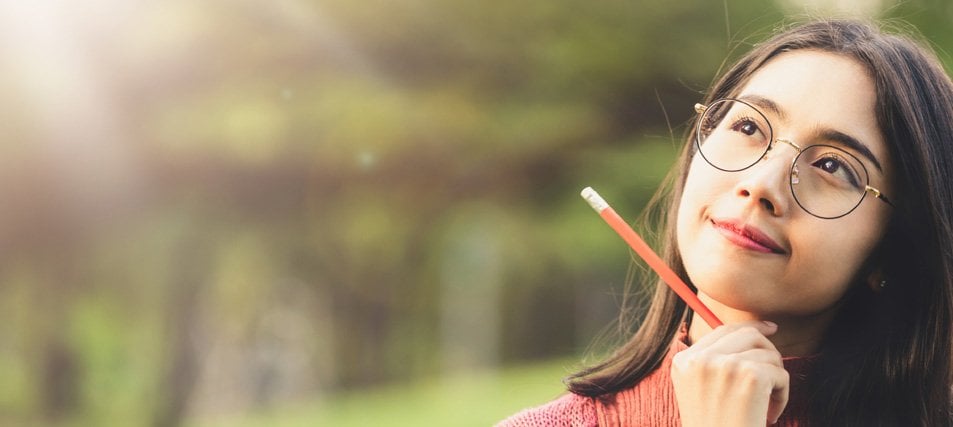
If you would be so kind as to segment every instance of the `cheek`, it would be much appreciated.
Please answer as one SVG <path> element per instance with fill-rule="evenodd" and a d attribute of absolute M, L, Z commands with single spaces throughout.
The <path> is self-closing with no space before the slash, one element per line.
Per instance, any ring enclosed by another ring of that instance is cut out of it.
<path fill-rule="evenodd" d="M 812 221 L 800 227 L 791 228 L 804 231 L 792 233 L 792 252 L 791 267 L 796 277 L 790 281 L 813 289 L 802 294 L 816 300 L 812 303 L 807 303 L 808 306 L 824 306 L 835 302 L 840 299 L 855 280 L 863 280 L 865 272 L 860 270 L 881 238 L 883 225 L 878 221 L 856 221 L 849 225 L 837 220 L 831 223 Z"/>
<path fill-rule="evenodd" d="M 801 255 L 792 257 L 788 276 L 784 281 L 801 290 L 795 295 L 800 295 L 800 300 L 796 302 L 802 307 L 806 313 L 822 311 L 836 303 L 847 291 L 860 264 L 851 254 L 832 250 L 820 250 L 808 251 L 803 250 L 796 252 Z M 796 297 L 791 300 L 796 301 Z"/>
<path fill-rule="evenodd" d="M 684 239 L 690 236 L 695 232 L 692 226 L 693 219 L 698 216 L 699 204 L 704 195 L 696 183 L 698 179 L 696 171 L 695 162 L 693 162 L 685 181 L 679 203 L 676 222 L 676 240 L 679 247 L 683 250 L 690 247 Z"/>
<path fill-rule="evenodd" d="M 679 204 L 677 224 L 677 235 L 681 236 L 684 230 L 690 229 L 692 224 L 704 214 L 705 209 L 713 203 L 717 198 L 725 195 L 731 191 L 732 185 L 730 181 L 731 175 L 717 170 L 708 165 L 701 157 L 696 155 L 693 159 L 683 189 Z"/>
<path fill-rule="evenodd" d="M 705 218 L 712 205 L 730 189 L 730 185 L 726 181 L 726 174 L 716 170 L 708 165 L 704 160 L 696 156 L 690 166 L 689 172 L 682 190 L 676 221 L 676 244 L 683 262 L 690 273 L 700 268 L 699 264 L 710 258 L 705 256 L 706 251 L 705 244 L 701 236 L 706 223 Z"/>

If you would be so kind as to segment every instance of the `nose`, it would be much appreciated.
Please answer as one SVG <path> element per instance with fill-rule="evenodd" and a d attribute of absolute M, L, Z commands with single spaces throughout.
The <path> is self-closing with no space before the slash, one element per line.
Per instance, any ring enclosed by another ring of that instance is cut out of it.
<path fill-rule="evenodd" d="M 758 163 L 742 172 L 743 176 L 736 185 L 735 194 L 747 200 L 748 203 L 757 203 L 760 209 L 763 209 L 773 216 L 782 216 L 786 214 L 793 202 L 793 196 L 789 187 L 792 177 L 792 161 L 802 149 L 792 142 L 784 139 L 776 139 L 775 142 Z M 792 149 L 787 151 L 786 146 Z"/>

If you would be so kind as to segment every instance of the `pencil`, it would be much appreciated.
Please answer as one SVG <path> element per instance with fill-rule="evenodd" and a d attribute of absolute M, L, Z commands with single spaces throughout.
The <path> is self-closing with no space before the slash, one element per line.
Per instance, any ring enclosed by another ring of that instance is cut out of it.
<path fill-rule="evenodd" d="M 592 207 L 629 245 L 694 312 L 698 313 L 712 329 L 723 324 L 686 284 L 644 241 L 591 186 L 582 190 L 581 195 Z"/>

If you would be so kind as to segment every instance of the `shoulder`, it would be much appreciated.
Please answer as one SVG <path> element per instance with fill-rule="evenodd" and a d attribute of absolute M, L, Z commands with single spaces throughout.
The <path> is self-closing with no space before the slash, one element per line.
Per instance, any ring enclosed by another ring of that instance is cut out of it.
<path fill-rule="evenodd" d="M 594 399 L 570 393 L 559 398 L 541 406 L 524 410 L 500 422 L 496 427 L 563 427 L 594 427 L 598 425 Z"/>

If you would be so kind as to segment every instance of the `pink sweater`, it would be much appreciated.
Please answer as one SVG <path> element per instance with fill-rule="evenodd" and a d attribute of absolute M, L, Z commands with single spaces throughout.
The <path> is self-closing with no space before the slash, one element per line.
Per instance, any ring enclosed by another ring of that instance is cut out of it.
<path fill-rule="evenodd" d="M 499 423 L 496 427 L 557 426 L 587 427 L 594 426 L 681 426 L 670 373 L 673 354 L 688 348 L 682 336 L 676 339 L 661 366 L 634 386 L 610 396 L 601 398 L 586 397 L 570 393 L 539 407 L 524 410 Z M 784 364 L 790 375 L 791 386 L 789 402 L 777 425 L 785 427 L 798 425 L 806 409 L 806 393 L 805 378 L 810 366 L 811 358 L 784 358 Z"/>

